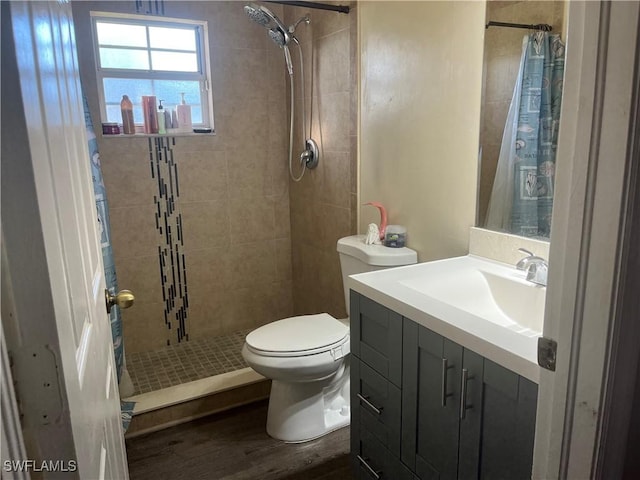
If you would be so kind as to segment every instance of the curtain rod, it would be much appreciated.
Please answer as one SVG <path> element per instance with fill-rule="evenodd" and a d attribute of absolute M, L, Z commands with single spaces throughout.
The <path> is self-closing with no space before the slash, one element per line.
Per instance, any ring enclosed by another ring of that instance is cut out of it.
<path fill-rule="evenodd" d="M 347 14 L 351 11 L 349 6 L 347 6 L 326 4 L 307 1 L 269 0 L 263 0 L 267 3 L 272 3 L 292 6 L 296 6 L 309 8 L 316 9 L 333 11 Z"/>
<path fill-rule="evenodd" d="M 527 29 L 534 30 L 539 30 L 548 32 L 552 31 L 552 26 L 545 24 L 529 24 L 507 23 L 503 22 L 489 21 L 485 27 L 487 29 L 492 26 Z"/>

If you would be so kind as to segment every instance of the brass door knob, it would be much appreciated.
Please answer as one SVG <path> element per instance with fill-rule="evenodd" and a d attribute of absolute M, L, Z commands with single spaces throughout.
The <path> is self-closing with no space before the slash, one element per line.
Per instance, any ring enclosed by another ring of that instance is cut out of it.
<path fill-rule="evenodd" d="M 118 305 L 122 309 L 129 308 L 134 302 L 135 298 L 132 292 L 128 290 L 122 290 L 113 296 L 106 288 L 105 290 L 105 295 L 106 307 L 107 313 L 110 313 L 111 309 L 114 305 Z"/>

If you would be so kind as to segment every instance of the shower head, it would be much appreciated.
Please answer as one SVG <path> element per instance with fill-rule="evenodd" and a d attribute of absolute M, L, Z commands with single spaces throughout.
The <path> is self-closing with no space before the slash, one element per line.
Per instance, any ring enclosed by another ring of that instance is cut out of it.
<path fill-rule="evenodd" d="M 244 10 L 250 19 L 270 30 L 275 29 L 279 29 L 286 33 L 288 29 L 280 20 L 279 18 L 268 9 L 265 7 L 251 3 L 244 6 Z"/>
<path fill-rule="evenodd" d="M 282 47 L 288 44 L 289 42 L 287 38 L 287 34 L 278 28 L 273 28 L 268 31 L 269 37 L 278 45 Z"/>
<path fill-rule="evenodd" d="M 271 17 L 258 6 L 254 4 L 244 5 L 244 10 L 251 20 L 261 25 L 266 26 L 271 22 Z"/>
<path fill-rule="evenodd" d="M 284 49 L 285 58 L 289 74 L 293 76 L 293 70 L 290 52 L 288 46 L 292 41 L 299 45 L 298 41 L 293 34 L 297 26 L 302 22 L 309 24 L 310 20 L 308 16 L 304 16 L 287 28 L 278 17 L 265 7 L 252 3 L 244 5 L 244 11 L 250 19 L 268 29 L 268 34 L 272 41 Z"/>

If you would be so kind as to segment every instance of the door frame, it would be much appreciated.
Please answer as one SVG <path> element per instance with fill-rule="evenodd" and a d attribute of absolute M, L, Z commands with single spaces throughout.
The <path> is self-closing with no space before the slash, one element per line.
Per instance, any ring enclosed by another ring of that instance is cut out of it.
<path fill-rule="evenodd" d="M 640 153 L 640 62 L 636 65 L 631 107 L 630 138 L 628 154 L 636 162 L 630 161 L 625 176 L 627 180 L 623 224 L 620 232 L 621 244 L 619 255 L 619 287 L 616 298 L 615 320 L 612 326 L 608 366 L 606 373 L 603 400 L 605 407 L 601 420 L 600 441 L 602 447 L 596 460 L 595 478 L 631 478 L 640 472 L 640 460 L 633 450 L 627 451 L 628 445 L 637 445 L 640 440 L 640 413 L 636 407 L 640 399 L 640 345 L 637 340 L 640 336 L 640 325 L 637 320 L 640 309 L 640 219 Z M 636 40 L 636 51 L 640 51 L 640 28 Z"/>
<path fill-rule="evenodd" d="M 556 372 L 541 370 L 533 478 L 592 478 L 605 445 L 600 435 L 606 413 L 611 406 L 605 400 L 607 373 L 610 368 L 611 334 L 616 326 L 616 315 L 625 248 L 638 248 L 628 244 L 623 221 L 630 209 L 626 200 L 629 188 L 627 173 L 633 160 L 632 151 L 628 149 L 635 72 L 638 50 L 637 43 L 639 10 L 637 2 L 569 2 L 566 68 L 558 155 L 557 188 L 555 197 L 544 335 L 558 341 Z"/>
<path fill-rule="evenodd" d="M 28 473 L 24 471 L 7 472 L 5 469 L 5 462 L 27 458 L 22 432 L 22 428 L 19 421 L 19 416 L 12 374 L 11 374 L 9 357 L 5 340 L 4 328 L 0 318 L 0 358 L 2 373 L 0 382 L 1 413 L 0 428 L 0 459 L 2 463 L 3 479 L 6 474 L 6 479 L 15 480 L 26 479 L 30 478 Z M 3 302 L 6 301 L 3 294 Z"/>

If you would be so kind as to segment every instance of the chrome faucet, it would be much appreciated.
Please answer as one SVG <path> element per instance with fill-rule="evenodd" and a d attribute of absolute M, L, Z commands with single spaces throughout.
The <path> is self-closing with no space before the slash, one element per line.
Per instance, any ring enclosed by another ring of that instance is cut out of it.
<path fill-rule="evenodd" d="M 526 280 L 539 285 L 546 286 L 547 284 L 548 262 L 543 258 L 535 255 L 530 251 L 521 247 L 517 250 L 528 255 L 516 263 L 516 269 L 526 271 Z"/>

